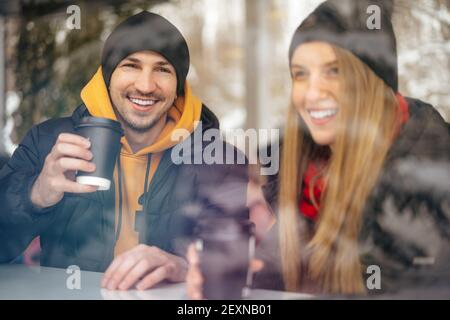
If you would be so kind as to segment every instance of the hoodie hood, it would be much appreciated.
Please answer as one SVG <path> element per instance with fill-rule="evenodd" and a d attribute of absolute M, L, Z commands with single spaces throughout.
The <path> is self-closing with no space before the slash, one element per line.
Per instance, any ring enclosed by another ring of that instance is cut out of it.
<path fill-rule="evenodd" d="M 185 95 L 177 98 L 174 104 L 168 111 L 168 120 L 164 128 L 159 136 L 154 143 L 138 151 L 135 155 L 142 155 L 164 151 L 179 143 L 179 141 L 172 141 L 171 136 L 172 131 L 179 129 L 183 129 L 188 130 L 191 134 L 194 130 L 194 123 L 200 120 L 202 105 L 200 99 L 193 95 L 189 84 L 186 80 L 185 85 Z M 102 73 L 102 67 L 99 67 L 95 74 L 85 87 L 81 90 L 81 97 L 89 112 L 93 116 L 117 120 Z M 131 149 L 127 141 L 125 135 L 121 141 L 124 151 L 132 153 Z"/>

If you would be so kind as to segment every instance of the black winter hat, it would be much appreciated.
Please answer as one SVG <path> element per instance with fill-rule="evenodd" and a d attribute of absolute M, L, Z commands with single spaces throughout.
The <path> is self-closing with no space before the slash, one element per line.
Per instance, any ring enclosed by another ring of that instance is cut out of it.
<path fill-rule="evenodd" d="M 131 16 L 117 26 L 109 36 L 104 45 L 101 62 L 103 77 L 108 88 L 112 74 L 118 63 L 129 55 L 135 52 L 147 50 L 153 51 L 162 55 L 175 68 L 177 79 L 177 95 L 184 95 L 184 85 L 188 73 L 190 61 L 188 47 L 184 38 L 178 29 L 166 19 L 159 15 L 145 11 L 143 11 L 138 14 Z"/>
<path fill-rule="evenodd" d="M 321 41 L 329 43 L 350 51 L 361 60 L 390 87 L 396 92 L 398 91 L 398 74 L 396 40 L 391 20 L 393 9 L 393 0 L 328 0 L 317 7 L 300 25 L 295 32 L 290 45 L 289 56 L 290 62 L 295 50 L 302 43 L 314 41 Z M 371 16 L 377 18 L 378 8 L 380 13 L 379 29 L 373 28 Z M 369 7 L 373 5 L 378 7 Z"/>

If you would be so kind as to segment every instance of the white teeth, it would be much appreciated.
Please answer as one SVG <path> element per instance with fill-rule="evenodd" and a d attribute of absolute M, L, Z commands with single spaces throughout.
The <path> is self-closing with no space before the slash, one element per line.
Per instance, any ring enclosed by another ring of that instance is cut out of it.
<path fill-rule="evenodd" d="M 325 110 L 312 110 L 308 111 L 311 117 L 315 119 L 322 119 L 336 115 L 338 111 L 337 109 L 327 109 Z"/>
<path fill-rule="evenodd" d="M 129 98 L 130 100 L 131 101 L 136 104 L 142 106 L 151 106 L 155 104 L 156 102 L 156 100 L 152 100 L 148 99 L 146 100 L 134 98 Z"/>

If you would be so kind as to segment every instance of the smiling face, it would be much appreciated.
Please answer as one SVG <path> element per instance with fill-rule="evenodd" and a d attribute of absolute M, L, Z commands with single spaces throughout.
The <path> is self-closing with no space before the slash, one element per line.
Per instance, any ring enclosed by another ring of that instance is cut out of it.
<path fill-rule="evenodd" d="M 120 122 L 126 127 L 137 132 L 145 132 L 149 130 L 153 127 L 160 121 L 173 104 L 176 98 L 177 80 L 175 69 L 164 57 L 157 53 L 150 51 L 141 51 L 129 55 L 118 64 L 111 76 L 109 91 L 114 110 Z"/>
<path fill-rule="evenodd" d="M 320 145 L 332 145 L 335 141 L 338 125 L 337 115 L 338 115 L 340 108 L 337 97 L 340 89 L 338 64 L 335 52 L 329 44 L 321 42 L 310 42 L 303 44 L 296 48 L 291 61 L 292 91 L 292 101 L 294 106 L 307 126 L 314 141 Z"/>

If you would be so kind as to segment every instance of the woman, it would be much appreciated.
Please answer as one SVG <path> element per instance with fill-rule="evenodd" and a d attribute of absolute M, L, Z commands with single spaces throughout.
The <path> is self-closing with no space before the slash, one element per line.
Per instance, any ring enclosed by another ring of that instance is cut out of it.
<path fill-rule="evenodd" d="M 404 98 L 398 92 L 396 41 L 391 22 L 391 9 L 387 2 L 376 1 L 327 1 L 318 7 L 296 30 L 289 51 L 289 59 L 292 82 L 291 104 L 288 111 L 283 142 L 279 175 L 272 177 L 264 188 L 268 202 L 277 214 L 276 238 L 282 282 L 286 291 L 308 291 L 327 294 L 361 294 L 375 292 L 386 292 L 438 284 L 450 278 L 450 205 L 449 201 L 450 141 L 446 123 L 431 106 L 418 100 Z M 189 253 L 191 269 L 188 275 L 188 293 L 193 298 L 201 297 L 201 275 L 198 271 L 198 257 L 191 247 Z M 366 23 L 368 6 L 375 3 L 382 8 L 380 29 L 370 29 Z M 370 283 L 371 269 L 380 271 L 381 281 Z M 262 271 L 257 277 L 264 278 Z"/>

